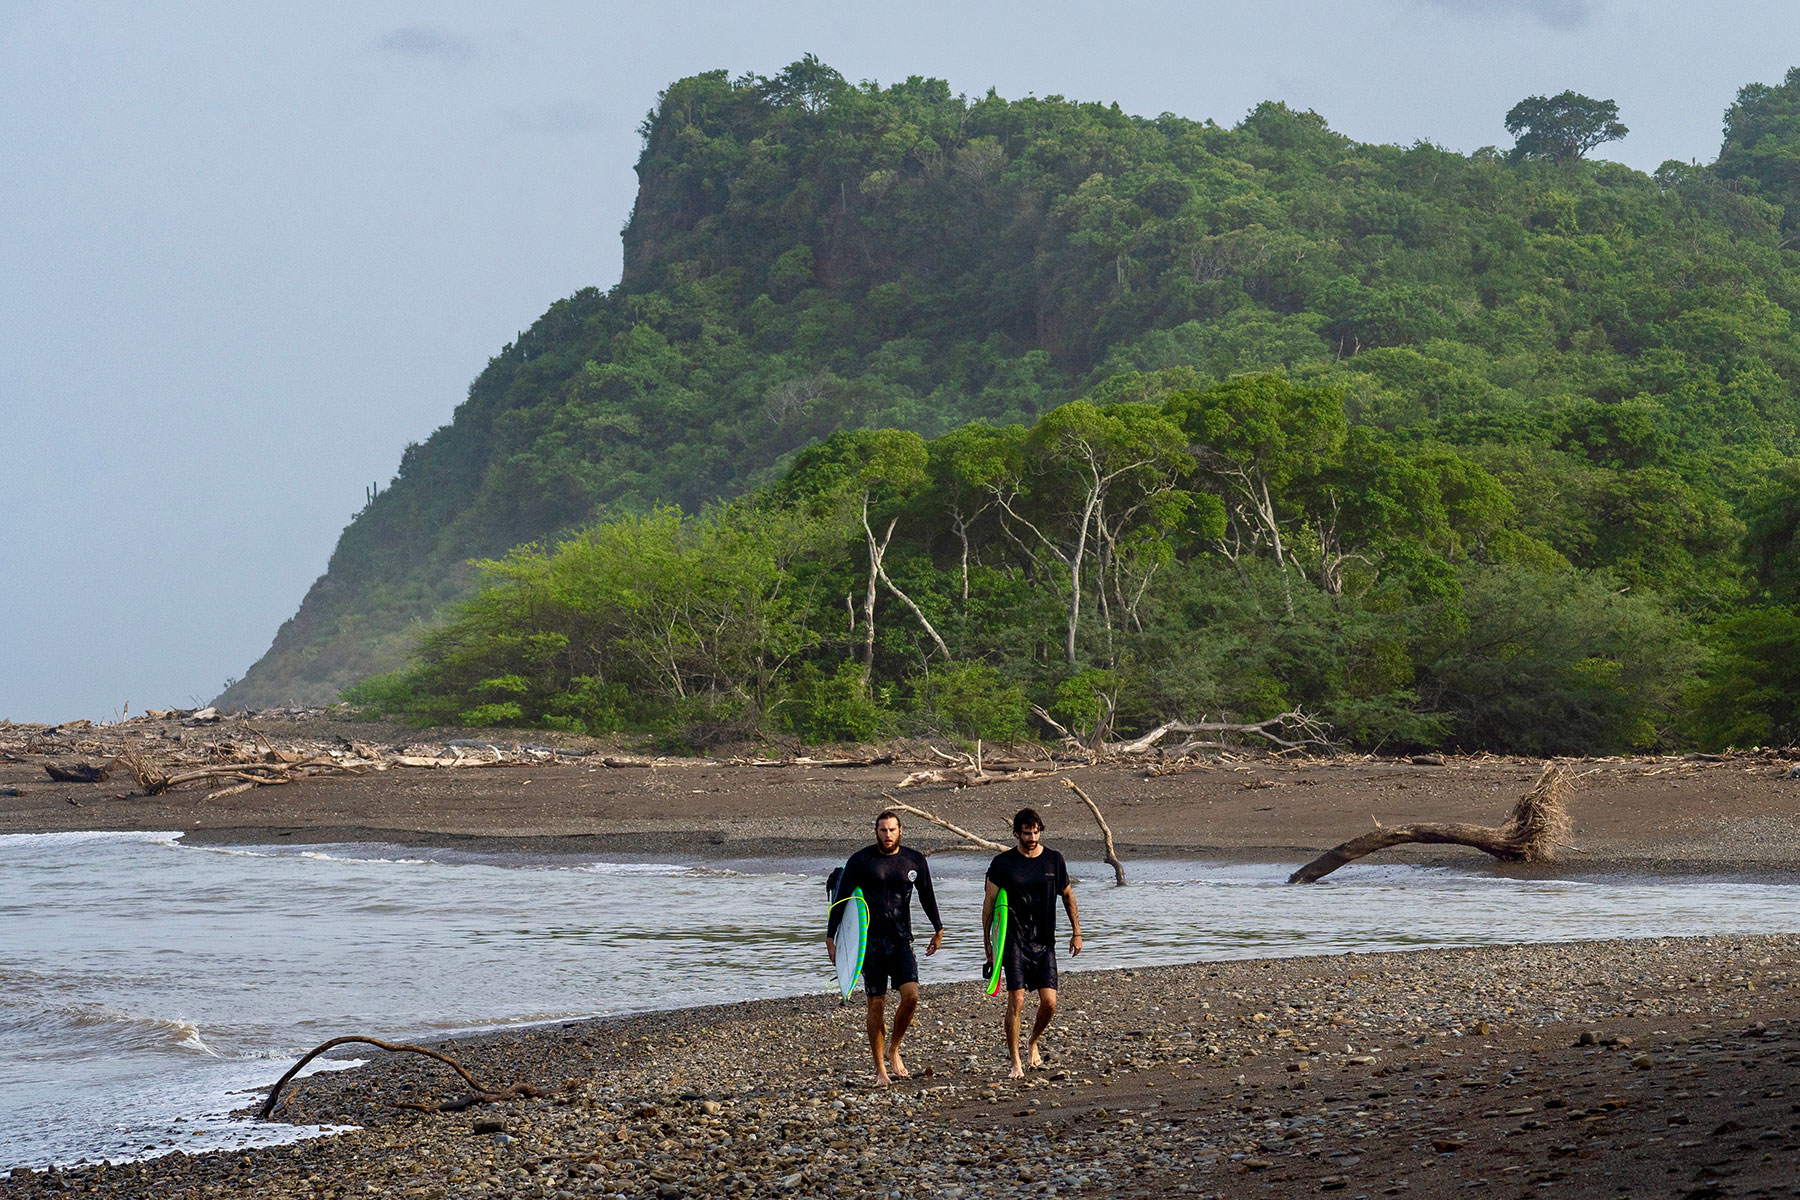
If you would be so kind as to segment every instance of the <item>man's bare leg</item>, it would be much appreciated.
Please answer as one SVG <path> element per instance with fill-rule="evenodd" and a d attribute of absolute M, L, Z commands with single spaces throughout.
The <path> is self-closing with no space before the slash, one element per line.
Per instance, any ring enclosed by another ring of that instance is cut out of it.
<path fill-rule="evenodd" d="M 868 1037 L 875 1064 L 876 1084 L 885 1087 L 891 1085 L 886 1067 L 885 1042 L 885 995 L 868 995 L 867 1000 L 867 1013 L 866 1024 Z"/>
<path fill-rule="evenodd" d="M 1010 1060 L 1010 1069 L 1009 1078 L 1023 1078 L 1025 1073 L 1020 1056 L 1019 1044 L 1022 1012 L 1025 998 L 1025 989 L 1016 989 L 1008 992 L 1008 1004 L 1004 1025 Z"/>
<path fill-rule="evenodd" d="M 905 1079 L 910 1078 L 900 1055 L 900 1046 L 913 1018 L 918 1003 L 919 987 L 915 981 L 900 985 L 898 1002 L 891 1036 L 888 1041 L 887 1060 L 888 1073 L 894 1078 Z"/>
<path fill-rule="evenodd" d="M 1045 1066 L 1039 1050 L 1039 1039 L 1052 1020 L 1057 1002 L 1057 991 L 1053 988 L 1041 988 L 1039 992 L 1039 999 L 1029 1043 L 1029 1067 L 1040 1068 Z"/>

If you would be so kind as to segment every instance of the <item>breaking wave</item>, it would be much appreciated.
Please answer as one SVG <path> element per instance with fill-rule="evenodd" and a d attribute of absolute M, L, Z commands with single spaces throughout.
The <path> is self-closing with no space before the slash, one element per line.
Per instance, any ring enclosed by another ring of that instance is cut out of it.
<path fill-rule="evenodd" d="M 46 1006 L 0 1002 L 0 1040 L 17 1052 L 39 1044 L 59 1055 L 66 1054 L 72 1042 L 90 1053 L 148 1052 L 219 1057 L 205 1042 L 198 1025 L 184 1019 L 134 1015 L 103 1004 L 87 1003 Z"/>

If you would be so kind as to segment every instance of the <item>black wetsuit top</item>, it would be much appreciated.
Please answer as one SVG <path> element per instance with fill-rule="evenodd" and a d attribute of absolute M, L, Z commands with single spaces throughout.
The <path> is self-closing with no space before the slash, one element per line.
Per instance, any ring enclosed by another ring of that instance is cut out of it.
<path fill-rule="evenodd" d="M 1007 892 L 1009 943 L 1033 946 L 1047 946 L 1054 943 L 1056 935 L 1056 906 L 1069 882 L 1064 856 L 1057 851 L 1045 848 L 1035 857 L 1027 858 L 1015 848 L 995 856 L 989 866 L 986 879 Z"/>
<path fill-rule="evenodd" d="M 935 930 L 942 928 L 926 858 L 914 850 L 901 845 L 892 855 L 883 855 L 878 846 L 872 845 L 859 851 L 850 858 L 834 892 L 826 936 L 835 936 L 845 906 L 836 903 L 860 887 L 869 911 L 869 939 L 896 939 L 911 942 L 910 902 L 916 886 L 922 908 Z"/>

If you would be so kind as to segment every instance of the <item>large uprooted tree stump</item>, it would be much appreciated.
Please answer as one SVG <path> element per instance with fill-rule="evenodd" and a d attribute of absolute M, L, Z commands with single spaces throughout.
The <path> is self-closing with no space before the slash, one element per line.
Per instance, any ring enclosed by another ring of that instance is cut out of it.
<path fill-rule="evenodd" d="M 1554 861 L 1556 847 L 1564 845 L 1571 828 L 1564 801 L 1569 785 L 1567 776 L 1554 763 L 1546 765 L 1534 788 L 1519 800 L 1507 822 L 1497 828 L 1463 823 L 1418 823 L 1378 828 L 1327 851 L 1292 874 L 1287 883 L 1313 883 L 1346 864 L 1383 849 L 1406 843 L 1465 845 L 1489 854 L 1501 861 L 1521 863 Z"/>

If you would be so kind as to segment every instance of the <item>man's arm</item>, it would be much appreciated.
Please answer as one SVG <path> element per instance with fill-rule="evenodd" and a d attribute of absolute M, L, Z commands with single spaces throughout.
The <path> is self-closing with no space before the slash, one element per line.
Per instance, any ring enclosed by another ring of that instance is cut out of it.
<path fill-rule="evenodd" d="M 1083 942 L 1080 926 L 1078 907 L 1072 886 L 1065 886 L 1062 893 L 1063 902 L 1071 923 L 1072 931 L 1069 945 L 1072 956 L 1081 953 Z"/>
<path fill-rule="evenodd" d="M 941 945 L 943 937 L 943 925 L 940 917 L 930 876 L 928 861 L 920 854 L 916 887 L 921 906 L 934 928 L 934 935 L 926 950 L 927 956 L 935 954 Z"/>
<path fill-rule="evenodd" d="M 991 927 L 996 898 L 999 890 L 997 885 L 990 879 L 985 882 L 985 887 L 981 921 L 984 947 L 991 946 Z"/>

